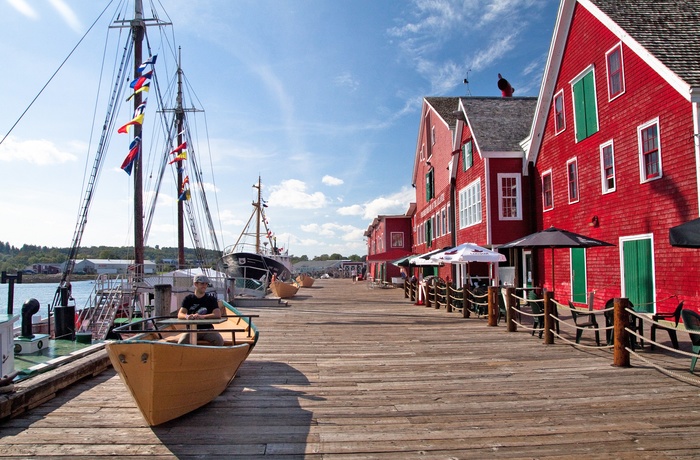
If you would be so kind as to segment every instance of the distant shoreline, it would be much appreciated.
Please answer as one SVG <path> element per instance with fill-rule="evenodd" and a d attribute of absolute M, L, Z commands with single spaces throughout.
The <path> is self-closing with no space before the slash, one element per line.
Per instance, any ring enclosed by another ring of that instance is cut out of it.
<path fill-rule="evenodd" d="M 59 283 L 61 280 L 62 274 L 22 274 L 22 284 L 39 283 Z M 71 281 L 95 280 L 96 275 L 75 275 L 71 275 Z"/>

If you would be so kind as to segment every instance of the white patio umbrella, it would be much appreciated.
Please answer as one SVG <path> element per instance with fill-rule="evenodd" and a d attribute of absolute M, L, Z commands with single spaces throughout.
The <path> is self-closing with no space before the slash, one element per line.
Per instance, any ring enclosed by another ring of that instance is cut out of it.
<path fill-rule="evenodd" d="M 441 251 L 430 256 L 431 259 L 437 262 L 454 263 L 484 262 L 489 263 L 505 262 L 507 258 L 503 254 L 481 247 L 473 243 L 463 243 L 451 249 Z"/>

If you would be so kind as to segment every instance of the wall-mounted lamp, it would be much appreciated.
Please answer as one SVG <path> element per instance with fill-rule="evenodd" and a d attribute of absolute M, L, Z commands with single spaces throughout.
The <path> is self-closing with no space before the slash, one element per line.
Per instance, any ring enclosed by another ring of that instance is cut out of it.
<path fill-rule="evenodd" d="M 594 215 L 589 224 L 589 226 L 596 228 L 598 228 L 600 224 L 599 223 L 599 219 L 597 215 Z"/>

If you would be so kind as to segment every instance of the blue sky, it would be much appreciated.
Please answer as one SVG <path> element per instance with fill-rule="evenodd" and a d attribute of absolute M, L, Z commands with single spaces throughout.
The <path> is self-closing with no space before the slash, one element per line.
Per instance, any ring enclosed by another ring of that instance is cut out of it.
<path fill-rule="evenodd" d="M 174 23 L 167 33 L 182 49 L 182 62 L 194 105 L 207 115 L 198 126 L 202 153 L 212 165 L 203 168 L 210 183 L 209 202 L 222 248 L 235 242 L 250 214 L 255 192 L 252 186 L 261 175 L 268 220 L 279 244 L 295 255 L 366 254 L 363 233 L 376 215 L 404 214 L 415 196 L 411 178 L 423 96 L 500 96 L 496 83 L 499 72 L 516 88 L 515 96 L 537 96 L 558 7 L 556 0 L 422 0 L 408 1 L 362 0 L 323 1 L 279 0 L 161 0 L 155 3 L 160 18 Z M 108 27 L 122 2 L 86 0 L 4 0 L 0 5 L 0 57 L 7 69 L 0 76 L 0 139 L 5 135 L 105 8 L 105 12 L 0 147 L 5 193 L 0 196 L 0 242 L 70 247 L 80 205 L 83 179 L 95 149 L 94 118 L 100 126 L 105 109 L 95 104 Z M 112 141 L 81 245 L 133 245 L 129 178 L 119 167 L 129 148 L 125 137 Z M 174 200 L 162 195 L 163 208 L 148 238 L 148 245 L 176 246 Z M 167 77 L 168 47 L 160 44 L 158 33 L 149 29 L 149 38 L 159 57 L 157 72 Z M 128 121 L 132 109 L 125 103 L 121 120 Z M 144 10 L 150 11 L 151 1 L 144 0 Z M 114 59 L 114 50 L 107 50 L 108 59 Z"/>

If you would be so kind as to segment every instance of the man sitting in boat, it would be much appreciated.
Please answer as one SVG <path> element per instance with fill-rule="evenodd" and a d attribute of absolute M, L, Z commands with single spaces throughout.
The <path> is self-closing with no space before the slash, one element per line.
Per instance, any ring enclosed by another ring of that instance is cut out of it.
<path fill-rule="evenodd" d="M 193 281 L 195 291 L 193 294 L 189 294 L 183 299 L 181 307 L 178 313 L 178 318 L 185 320 L 210 319 L 217 319 L 221 318 L 221 312 L 216 298 L 206 294 L 206 289 L 209 283 L 208 277 L 204 275 L 195 275 Z M 204 341 L 215 346 L 223 346 L 224 342 L 223 337 L 217 332 L 214 331 L 210 332 L 197 332 L 197 341 Z M 184 333 L 177 343 L 185 344 L 189 343 L 189 333 Z M 209 324 L 198 324 L 196 329 L 201 330 L 213 329 L 213 326 Z"/>

